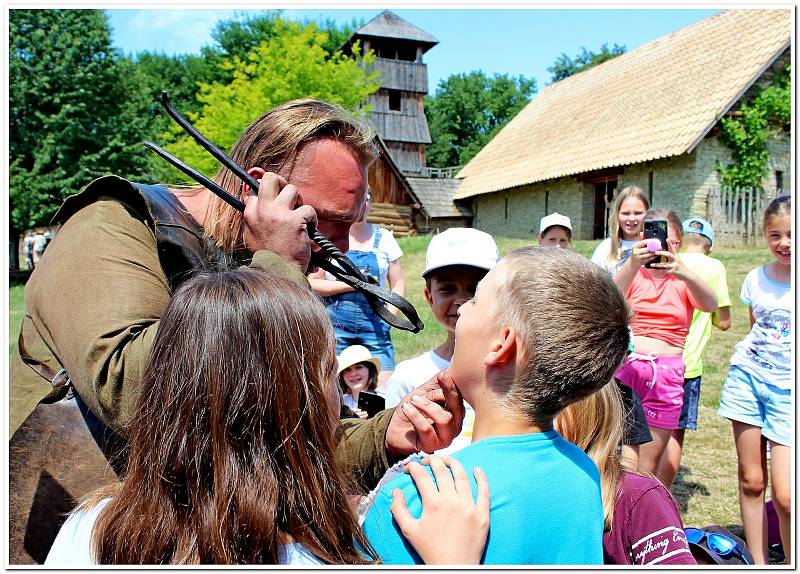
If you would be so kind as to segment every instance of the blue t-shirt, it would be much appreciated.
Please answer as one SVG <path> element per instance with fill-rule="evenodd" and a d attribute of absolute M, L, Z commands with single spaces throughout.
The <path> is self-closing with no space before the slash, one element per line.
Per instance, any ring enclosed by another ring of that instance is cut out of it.
<path fill-rule="evenodd" d="M 479 465 L 487 476 L 490 492 L 490 530 L 482 564 L 602 564 L 603 513 L 598 470 L 591 459 L 580 449 L 552 430 L 547 432 L 512 436 L 487 437 L 452 454 L 463 465 L 472 485 L 474 498 L 478 494 L 472 469 Z M 412 516 L 419 518 L 422 511 L 421 499 L 409 475 L 401 475 L 384 486 L 378 494 L 363 524 L 367 537 L 385 564 L 422 564 L 422 560 L 405 540 L 391 514 L 392 490 L 397 487 L 402 490 Z"/>

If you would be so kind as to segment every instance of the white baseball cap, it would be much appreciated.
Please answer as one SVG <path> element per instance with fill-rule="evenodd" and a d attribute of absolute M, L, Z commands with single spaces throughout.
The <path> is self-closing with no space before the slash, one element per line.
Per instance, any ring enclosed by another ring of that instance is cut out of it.
<path fill-rule="evenodd" d="M 560 214 L 555 212 L 542 218 L 540 222 L 540 234 L 544 233 L 548 228 L 556 225 L 564 227 L 572 232 L 571 222 L 569 217 Z"/>
<path fill-rule="evenodd" d="M 456 265 L 465 265 L 487 270 L 492 269 L 499 260 L 499 250 L 492 236 L 485 232 L 472 228 L 450 228 L 434 236 L 429 243 L 426 254 L 426 265 L 422 277 L 426 277 L 430 272 L 444 267 Z"/>

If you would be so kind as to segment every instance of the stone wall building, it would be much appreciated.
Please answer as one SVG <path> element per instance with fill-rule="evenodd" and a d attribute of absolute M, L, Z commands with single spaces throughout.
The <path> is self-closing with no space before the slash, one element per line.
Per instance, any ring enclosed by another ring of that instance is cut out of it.
<path fill-rule="evenodd" d="M 618 189 L 634 184 L 647 192 L 653 205 L 676 210 L 681 217 L 708 214 L 708 194 L 720 186 L 717 163 L 731 164 L 731 151 L 719 138 L 719 121 L 725 116 L 736 115 L 740 106 L 791 61 L 792 9 L 769 10 L 744 9 L 725 11 L 649 43 L 609 61 L 551 85 L 540 93 L 457 174 L 461 181 L 453 196 L 456 203 L 472 210 L 472 226 L 501 236 L 528 237 L 538 232 L 539 218 L 555 210 L 572 218 L 575 239 L 598 239 L 607 235 L 607 203 Z M 791 187 L 790 150 L 791 133 L 788 124 L 770 137 L 768 171 L 763 183 L 766 190 Z"/>

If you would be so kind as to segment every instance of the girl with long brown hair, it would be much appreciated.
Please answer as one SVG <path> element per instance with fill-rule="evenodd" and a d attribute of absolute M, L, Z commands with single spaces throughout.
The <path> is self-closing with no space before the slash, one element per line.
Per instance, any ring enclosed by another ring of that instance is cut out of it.
<path fill-rule="evenodd" d="M 336 467 L 334 434 L 340 410 L 333 331 L 325 309 L 310 290 L 265 271 L 240 270 L 197 275 L 178 288 L 163 315 L 146 368 L 130 430 L 130 452 L 124 480 L 93 493 L 70 518 L 59 534 L 48 557 L 47 564 L 368 564 L 379 559 L 361 530 L 348 502 L 348 483 Z"/>

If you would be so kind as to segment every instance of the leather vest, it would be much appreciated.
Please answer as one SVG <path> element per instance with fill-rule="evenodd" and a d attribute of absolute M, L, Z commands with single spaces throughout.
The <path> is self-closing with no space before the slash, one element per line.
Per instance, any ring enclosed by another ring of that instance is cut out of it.
<path fill-rule="evenodd" d="M 203 237 L 203 229 L 186 211 L 176 197 L 164 186 L 133 183 L 117 176 L 104 176 L 93 181 L 81 192 L 66 199 L 52 220 L 52 224 L 61 224 L 82 208 L 103 196 L 113 197 L 131 208 L 135 214 L 151 228 L 156 238 L 159 260 L 172 291 L 198 270 L 229 266 L 232 261 L 221 250 Z"/>
<path fill-rule="evenodd" d="M 81 192 L 67 198 L 52 219 L 52 224 L 62 224 L 81 209 L 103 197 L 113 198 L 124 204 L 134 216 L 145 222 L 154 233 L 161 267 L 173 292 L 196 271 L 217 268 L 229 268 L 237 261 L 232 257 L 226 257 L 222 250 L 203 237 L 203 229 L 188 213 L 179 201 L 166 187 L 132 183 L 117 176 L 104 176 L 93 181 Z M 40 400 L 45 403 L 55 402 L 71 395 L 71 382 L 68 375 L 52 351 L 42 354 L 42 349 L 35 357 L 30 354 L 21 330 L 18 342 L 19 355 L 23 362 L 51 384 L 51 392 Z"/>

